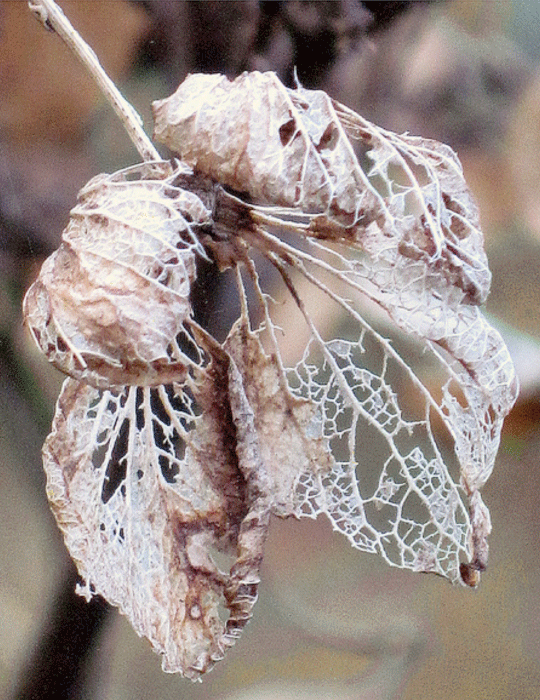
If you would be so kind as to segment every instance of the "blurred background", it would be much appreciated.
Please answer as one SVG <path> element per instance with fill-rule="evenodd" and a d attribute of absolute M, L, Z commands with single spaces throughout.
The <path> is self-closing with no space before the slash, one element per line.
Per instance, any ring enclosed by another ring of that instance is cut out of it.
<path fill-rule="evenodd" d="M 537 532 L 540 509 L 540 139 L 540 0 L 470 0 L 423 2 L 256 2 L 188 2 L 164 0 L 61 0 L 60 5 L 151 129 L 150 102 L 170 94 L 189 71 L 218 71 L 233 76 L 244 70 L 273 70 L 290 85 L 295 67 L 304 86 L 321 88 L 381 126 L 445 140 L 458 152 L 479 205 L 494 278 L 487 309 L 510 345 L 522 384 L 522 395 L 506 425 L 497 467 L 484 492 L 493 520 L 489 569 L 476 592 L 452 587 L 441 580 L 389 569 L 375 558 L 355 552 L 323 522 L 274 521 L 267 547 L 259 603 L 241 642 L 200 685 L 161 672 L 159 660 L 121 617 L 98 600 L 89 605 L 73 596 L 75 575 L 47 505 L 40 455 L 62 379 L 34 350 L 22 326 L 19 303 L 45 257 L 56 248 L 79 189 L 91 176 L 138 162 L 137 154 L 88 77 L 60 41 L 36 22 L 23 0 L 0 1 L 0 698 L 14 700 L 56 698 L 95 700 L 191 699 L 196 700 L 383 700 L 390 697 L 406 700 L 536 700 L 540 695 L 540 555 Z M 227 291 L 214 286 L 206 290 L 206 305 L 223 298 Z"/>

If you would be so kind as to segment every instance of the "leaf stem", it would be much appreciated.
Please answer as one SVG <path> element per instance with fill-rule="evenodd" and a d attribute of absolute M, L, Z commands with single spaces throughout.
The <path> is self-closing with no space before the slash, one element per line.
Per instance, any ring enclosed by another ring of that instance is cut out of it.
<path fill-rule="evenodd" d="M 122 122 L 130 138 L 144 161 L 150 161 L 161 160 L 161 157 L 142 127 L 142 121 L 138 113 L 122 95 L 114 83 L 108 76 L 102 67 L 95 53 L 74 28 L 54 0 L 29 0 L 28 4 L 30 9 L 44 25 L 48 29 L 55 31 L 89 71 L 103 94 L 111 105 Z"/>

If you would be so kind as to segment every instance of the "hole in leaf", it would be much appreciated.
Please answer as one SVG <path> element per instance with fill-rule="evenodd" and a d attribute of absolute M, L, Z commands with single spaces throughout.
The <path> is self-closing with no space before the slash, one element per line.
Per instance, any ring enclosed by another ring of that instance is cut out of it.
<path fill-rule="evenodd" d="M 164 478 L 167 483 L 174 483 L 179 471 L 178 463 L 177 465 L 171 458 L 163 454 L 159 454 L 158 460 L 162 474 Z"/>
<path fill-rule="evenodd" d="M 144 422 L 143 395 L 143 390 L 139 387 L 136 391 L 135 411 L 136 423 L 136 427 L 138 431 L 142 430 L 144 426 Z"/>
<path fill-rule="evenodd" d="M 112 453 L 107 468 L 105 478 L 103 481 L 101 499 L 106 504 L 114 494 L 120 485 L 126 479 L 126 457 L 128 448 L 130 420 L 124 419 L 113 448 Z"/>
<path fill-rule="evenodd" d="M 293 117 L 286 122 L 280 126 L 279 131 L 280 140 L 283 147 L 287 146 L 292 140 L 297 130 L 296 122 Z"/>
<path fill-rule="evenodd" d="M 339 132 L 331 122 L 325 130 L 316 148 L 319 153 L 323 150 L 333 150 L 336 146 L 339 140 Z"/>

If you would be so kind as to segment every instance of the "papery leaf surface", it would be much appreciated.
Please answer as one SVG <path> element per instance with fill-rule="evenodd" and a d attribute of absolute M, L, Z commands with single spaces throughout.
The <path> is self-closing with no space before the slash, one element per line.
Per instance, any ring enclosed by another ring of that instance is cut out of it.
<path fill-rule="evenodd" d="M 417 570 L 436 571 L 456 580 L 471 567 L 479 571 L 486 567 L 489 516 L 478 492 L 493 469 L 503 419 L 516 399 L 517 385 L 512 362 L 500 334 L 489 325 L 476 305 L 486 299 L 490 280 L 476 208 L 462 174 L 461 164 L 450 148 L 435 141 L 397 134 L 381 129 L 319 91 L 285 88 L 273 73 L 246 73 L 232 81 L 223 76 L 189 76 L 171 97 L 154 103 L 155 136 L 198 170 L 234 189 L 250 211 L 251 224 L 230 237 L 231 259 L 261 253 L 279 270 L 301 315 L 296 319 L 307 331 L 308 352 L 289 375 L 301 396 L 319 404 L 327 417 L 325 437 L 333 444 L 340 443 L 345 458 L 336 460 L 335 483 L 326 482 L 318 498 L 313 490 L 310 502 L 316 512 L 324 512 L 358 547 L 382 553 L 390 562 Z M 369 327 L 364 318 L 366 300 L 382 306 L 399 329 L 417 339 L 439 367 L 443 398 L 432 396 L 406 359 Z M 341 315 L 347 332 L 336 340 L 320 331 L 295 286 L 301 278 L 304 296 L 316 294 L 331 316 Z M 359 451 L 373 429 L 385 443 L 377 488 L 362 487 L 362 481 L 372 482 L 361 467 Z M 443 422 L 454 443 L 459 471 L 450 471 L 432 426 L 435 415 Z M 419 414 L 407 418 L 401 395 L 407 383 L 418 394 Z M 364 366 L 372 360 L 363 343 L 368 335 L 382 354 L 382 362 L 376 370 Z M 261 288 L 259 298 L 267 331 L 273 329 L 272 313 Z M 252 284 L 258 285 L 253 267 L 246 264 Z M 273 330 L 267 338 L 279 355 Z M 370 520 L 366 515 L 367 506 L 378 511 Z"/>
<path fill-rule="evenodd" d="M 171 347 L 171 343 L 183 330 L 183 324 L 191 315 L 190 290 L 195 277 L 195 254 L 205 255 L 197 238 L 197 230 L 210 224 L 210 213 L 197 195 L 177 185 L 174 180 L 191 171 L 185 165 L 160 162 L 130 167 L 114 174 L 95 176 L 79 193 L 78 203 L 71 212 L 69 224 L 64 231 L 60 248 L 44 262 L 39 277 L 25 296 L 24 311 L 26 321 L 38 345 L 58 368 L 76 378 L 104 388 L 113 385 L 156 385 L 180 378 L 188 361 Z"/>
<path fill-rule="evenodd" d="M 379 554 L 391 565 L 442 576 L 475 587 L 487 563 L 490 519 L 480 493 L 494 466 L 503 420 L 518 395 L 514 368 L 502 338 L 480 311 L 491 283 L 477 212 L 454 151 L 438 142 L 382 130 L 319 91 L 285 88 L 273 73 L 254 73 L 231 80 L 221 75 L 190 75 L 171 98 L 154 103 L 155 135 L 186 162 L 150 163 L 94 179 L 82 190 L 59 250 L 47 262 L 25 298 L 25 316 L 36 340 L 51 361 L 72 377 L 64 385 L 44 454 L 50 502 L 89 595 L 98 593 L 117 606 L 163 657 L 163 668 L 195 679 L 214 665 L 241 634 L 256 601 L 263 547 L 271 516 L 324 517 L 359 550 Z M 198 257 L 216 262 L 216 274 L 231 269 L 241 312 L 222 343 L 194 322 L 190 298 Z"/>
<path fill-rule="evenodd" d="M 52 429 L 44 448 L 48 498 L 84 584 L 80 591 L 88 597 L 99 593 L 124 613 L 140 635 L 147 637 L 163 659 L 163 669 L 195 679 L 210 668 L 238 638 L 256 601 L 260 567 L 270 514 L 299 515 L 298 483 L 312 471 L 318 473 L 329 459 L 321 437 L 310 445 L 314 429 L 320 431 L 320 417 L 307 400 L 295 398 L 279 381 L 279 373 L 244 320 L 232 330 L 227 342 L 231 357 L 217 351 L 217 356 L 188 386 L 133 387 L 103 392 L 86 384 L 67 379 L 60 397 Z M 221 572 L 214 558 L 228 555 L 231 569 Z M 298 446 L 309 445 L 310 460 Z M 261 424 L 274 430 L 260 431 Z"/>
<path fill-rule="evenodd" d="M 460 287 L 472 301 L 483 301 L 488 293 L 490 277 L 478 220 L 478 212 L 464 181 L 459 161 L 450 148 L 433 140 L 396 134 L 376 126 L 337 102 L 321 91 L 285 88 L 274 73 L 243 73 L 233 81 L 221 75 L 189 75 L 170 98 L 154 102 L 155 138 L 169 147 L 194 168 L 240 192 L 247 192 L 255 203 L 295 209 L 313 215 L 308 231 L 310 235 L 358 244 L 375 258 L 396 249 L 410 260 L 418 258 Z"/>
<path fill-rule="evenodd" d="M 255 537 L 245 480 L 239 471 L 226 397 L 222 390 L 217 394 L 211 381 L 203 382 L 196 402 L 193 393 L 177 385 L 148 388 L 131 387 L 118 391 L 104 391 L 67 379 L 59 401 L 52 432 L 45 444 L 44 455 L 48 496 L 70 552 L 83 579 L 82 592 L 89 596 L 99 593 L 126 615 L 137 632 L 150 640 L 155 650 L 163 656 L 163 669 L 195 679 L 211 667 L 233 643 L 248 619 L 257 595 L 258 573 L 266 525 L 257 523 L 263 537 Z M 228 556 L 233 565 L 231 571 L 220 571 L 213 557 L 217 551 Z M 228 620 L 221 619 L 219 611 L 228 608 Z"/>

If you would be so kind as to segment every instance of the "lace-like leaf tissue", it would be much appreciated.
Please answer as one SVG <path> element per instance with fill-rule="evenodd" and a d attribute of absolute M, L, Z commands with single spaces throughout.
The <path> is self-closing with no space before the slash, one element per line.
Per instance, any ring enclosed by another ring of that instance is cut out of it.
<path fill-rule="evenodd" d="M 175 185 L 175 179 L 189 171 L 185 167 L 162 162 L 131 167 L 114 174 L 96 176 L 80 191 L 78 204 L 73 210 L 60 247 L 43 265 L 39 278 L 27 293 L 24 309 L 27 322 L 38 345 L 58 368 L 76 378 L 101 387 L 130 384 L 155 385 L 181 378 L 186 359 L 172 343 L 191 314 L 189 295 L 195 275 L 195 253 L 203 254 L 196 230 L 210 224 L 210 213 L 196 195 Z"/>
<path fill-rule="evenodd" d="M 51 361 L 68 374 L 43 454 L 52 508 L 84 582 L 83 594 L 100 593 L 120 609 L 163 657 L 163 669 L 198 679 L 233 644 L 252 613 L 270 516 L 325 517 L 359 550 L 380 554 L 390 565 L 442 575 L 452 581 L 476 587 L 487 562 L 490 518 L 479 492 L 493 469 L 503 420 L 516 398 L 517 384 L 511 359 L 501 338 L 480 312 L 491 282 L 476 211 L 454 152 L 440 143 L 382 130 L 319 91 L 285 89 L 274 74 L 247 73 L 232 82 L 223 76 L 190 75 L 171 98 L 154 103 L 155 135 L 186 163 L 149 163 L 93 180 L 82 190 L 59 250 L 47 262 L 25 298 L 25 315 L 35 339 Z M 233 270 L 241 312 L 222 344 L 194 322 L 189 298 L 198 255 Z"/>

